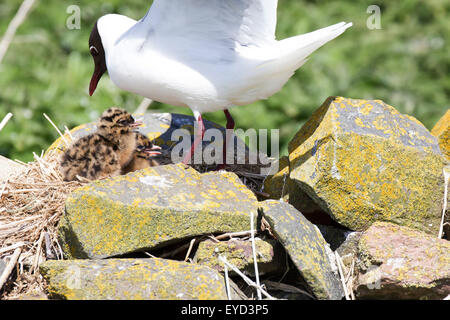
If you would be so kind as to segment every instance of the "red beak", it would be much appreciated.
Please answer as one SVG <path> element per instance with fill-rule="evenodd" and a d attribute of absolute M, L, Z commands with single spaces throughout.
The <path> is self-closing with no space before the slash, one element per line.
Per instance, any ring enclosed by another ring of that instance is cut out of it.
<path fill-rule="evenodd" d="M 89 94 L 91 97 L 94 93 L 97 87 L 98 83 L 99 82 L 102 75 L 98 71 L 94 71 L 94 73 L 91 79 L 89 89 Z"/>

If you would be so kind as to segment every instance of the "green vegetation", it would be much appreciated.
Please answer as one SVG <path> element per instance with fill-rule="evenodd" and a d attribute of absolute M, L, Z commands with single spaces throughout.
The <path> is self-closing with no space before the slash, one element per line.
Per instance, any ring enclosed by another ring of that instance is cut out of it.
<path fill-rule="evenodd" d="M 354 98 L 381 99 L 405 113 L 415 116 L 430 129 L 450 106 L 450 46 L 448 39 L 450 32 L 450 2 L 439 0 L 374 1 L 370 0 L 312 1 L 281 0 L 279 6 L 278 39 L 308 32 L 342 21 L 351 21 L 355 24 L 343 35 L 317 51 L 280 92 L 266 101 L 257 102 L 253 105 L 231 109 L 239 128 L 280 128 L 282 153 L 286 153 L 286 145 L 315 109 L 319 107 L 328 96 L 337 95 Z M 143 16 L 150 5 L 150 1 L 136 0 L 69 1 L 53 0 L 38 0 L 32 12 L 18 31 L 0 68 L 0 121 L 8 111 L 15 115 L 0 134 L 0 154 L 25 161 L 32 160 L 32 151 L 37 153 L 47 148 L 58 135 L 41 114 L 47 113 L 61 129 L 66 124 L 69 128 L 97 119 L 100 112 L 115 104 L 133 112 L 143 99 L 120 90 L 106 77 L 101 81 L 97 93 L 91 98 L 88 94 L 88 86 L 93 67 L 87 44 L 90 31 L 96 19 L 104 14 L 115 12 L 138 19 Z M 0 36 L 4 32 L 23 0 L 9 0 L 0 2 Z M 371 30 L 366 27 L 368 5 L 377 4 L 381 9 L 381 30 Z M 81 30 L 68 30 L 66 20 L 71 15 L 66 12 L 68 5 L 78 5 L 81 9 Z M 165 111 L 190 114 L 190 110 L 156 103 L 151 106 L 152 111 Z M 225 119 L 222 112 L 205 114 L 206 118 L 224 125 Z"/>

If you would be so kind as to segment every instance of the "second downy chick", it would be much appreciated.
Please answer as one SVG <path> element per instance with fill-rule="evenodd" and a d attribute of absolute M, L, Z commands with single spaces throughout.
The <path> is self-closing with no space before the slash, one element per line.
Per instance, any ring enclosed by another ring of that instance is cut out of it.
<path fill-rule="evenodd" d="M 139 133 L 135 133 L 136 147 L 132 159 L 128 165 L 122 169 L 122 174 L 125 174 L 139 170 L 144 169 L 148 167 L 159 166 L 158 162 L 152 158 L 156 156 L 161 155 L 161 147 L 154 145 L 150 140 L 150 139 L 143 134 Z"/>

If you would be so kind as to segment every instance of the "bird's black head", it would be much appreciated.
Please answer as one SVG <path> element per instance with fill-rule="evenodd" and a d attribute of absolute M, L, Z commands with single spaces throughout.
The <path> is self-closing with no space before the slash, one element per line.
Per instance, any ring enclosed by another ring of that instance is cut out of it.
<path fill-rule="evenodd" d="M 90 82 L 89 92 L 90 96 L 92 96 L 102 76 L 107 70 L 105 54 L 104 48 L 102 42 L 101 37 L 98 30 L 98 22 L 96 22 L 91 32 L 89 40 L 89 49 L 92 56 L 94 60 L 95 67 L 93 75 Z"/>

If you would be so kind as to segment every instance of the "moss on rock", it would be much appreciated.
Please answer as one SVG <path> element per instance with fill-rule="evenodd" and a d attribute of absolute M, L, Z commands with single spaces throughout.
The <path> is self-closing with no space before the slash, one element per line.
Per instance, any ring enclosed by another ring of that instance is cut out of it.
<path fill-rule="evenodd" d="M 153 259 L 127 259 L 48 261 L 40 266 L 40 272 L 48 283 L 48 290 L 50 297 L 71 300 L 214 300 L 227 298 L 224 280 L 220 274 L 208 267 L 176 261 L 155 258 Z"/>
<path fill-rule="evenodd" d="M 389 221 L 421 230 L 436 235 L 439 227 L 444 186 L 444 180 L 442 170 L 446 161 L 439 148 L 436 138 L 430 134 L 422 124 L 412 117 L 401 114 L 394 108 L 378 100 L 357 100 L 338 97 L 331 97 L 317 110 L 289 144 L 290 177 L 334 219 L 340 224 L 354 230 L 365 230 L 375 221 Z"/>
<path fill-rule="evenodd" d="M 318 299 L 329 299 L 338 300 L 342 298 L 344 294 L 342 285 L 338 277 L 337 269 L 329 254 L 332 253 L 318 228 L 308 221 L 302 214 L 289 204 L 282 202 L 269 200 L 261 203 L 263 214 L 265 218 L 271 226 L 272 232 L 287 251 L 291 259 L 311 290 Z"/>
<path fill-rule="evenodd" d="M 250 211 L 257 212 L 257 202 L 255 196 L 240 180 L 235 174 L 227 172 L 215 172 L 203 174 L 181 164 L 149 168 L 126 175 L 91 183 L 74 191 L 66 200 L 66 210 L 59 227 L 59 232 L 62 246 L 65 253 L 69 258 L 103 258 L 120 255 L 136 251 L 155 248 L 190 237 L 212 233 L 245 231 L 249 229 Z"/>

